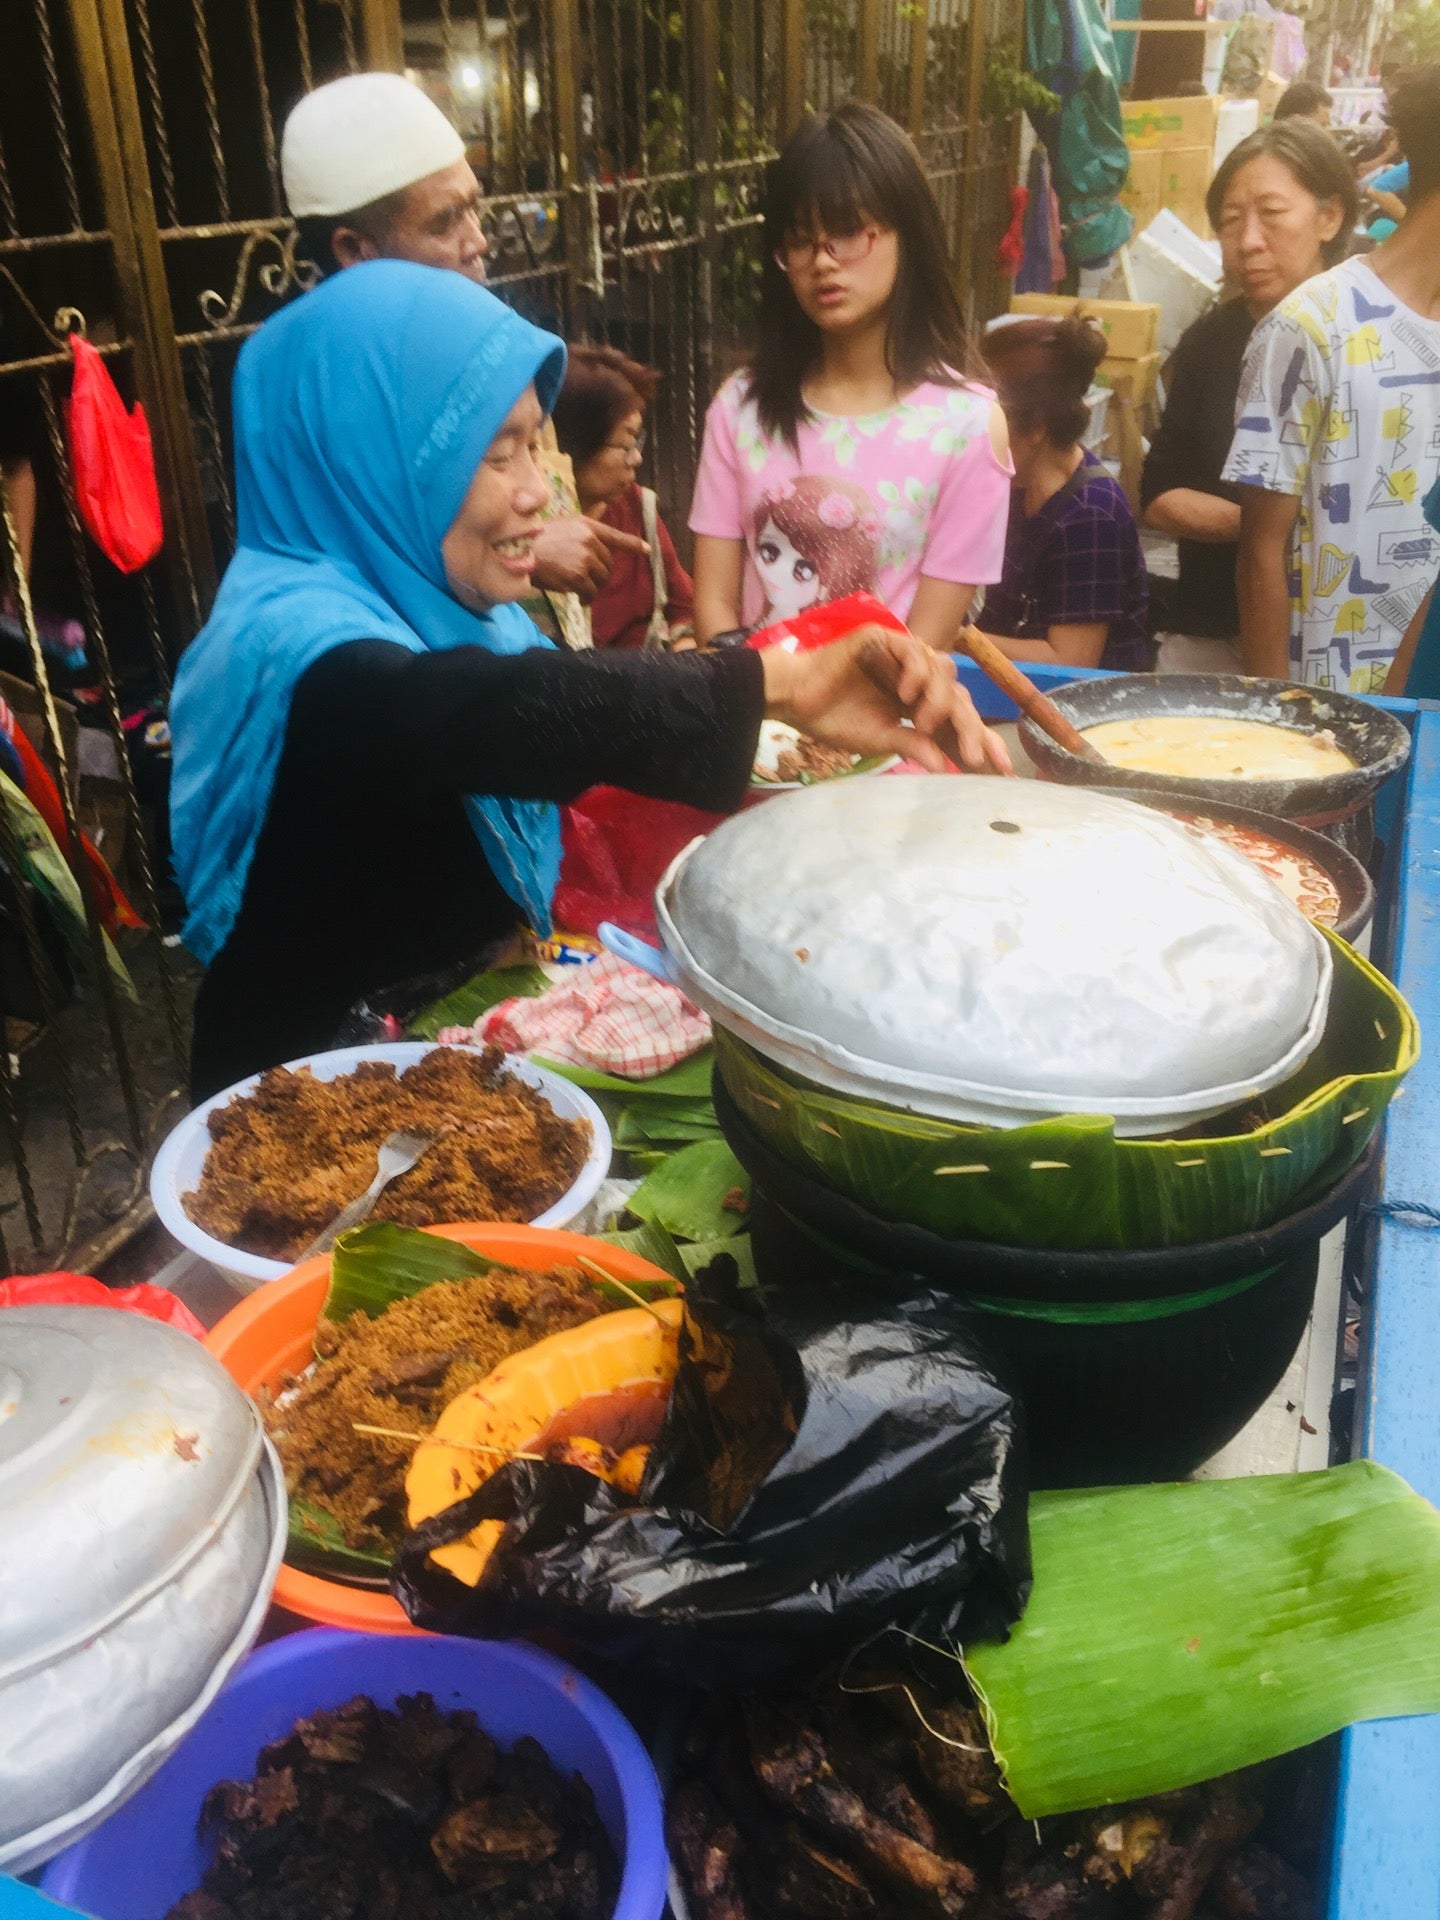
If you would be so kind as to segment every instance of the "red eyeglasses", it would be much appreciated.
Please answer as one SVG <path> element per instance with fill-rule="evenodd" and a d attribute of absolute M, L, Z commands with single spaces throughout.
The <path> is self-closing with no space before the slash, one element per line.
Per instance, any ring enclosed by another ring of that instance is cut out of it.
<path fill-rule="evenodd" d="M 838 265 L 844 266 L 858 263 L 870 254 L 880 235 L 880 229 L 870 226 L 847 235 L 816 237 L 789 236 L 774 252 L 775 262 L 783 273 L 801 270 L 814 262 L 821 253 L 827 254 Z"/>

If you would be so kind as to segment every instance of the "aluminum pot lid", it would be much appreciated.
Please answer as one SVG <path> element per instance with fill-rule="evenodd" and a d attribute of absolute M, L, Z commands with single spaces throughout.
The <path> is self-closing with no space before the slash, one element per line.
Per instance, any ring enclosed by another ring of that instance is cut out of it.
<path fill-rule="evenodd" d="M 0 1680 L 44 1665 L 78 1642 L 94 1636 L 169 1582 L 207 1544 L 240 1498 L 262 1450 L 259 1413 L 215 1359 L 192 1337 L 145 1317 L 103 1307 L 37 1306 L 0 1309 L 0 1652 Z"/>
<path fill-rule="evenodd" d="M 900 777 L 815 787 L 736 816 L 681 853 L 657 889 L 657 919 L 680 984 L 722 1024 L 821 1084 L 980 1124 L 1016 1124 L 1038 1112 L 1103 1112 L 1169 1126 L 1186 1114 L 1211 1113 L 1294 1072 L 1319 1039 L 1328 1002 L 1331 957 L 1322 936 L 1250 862 L 1177 820 L 1106 794 L 1018 780 Z"/>

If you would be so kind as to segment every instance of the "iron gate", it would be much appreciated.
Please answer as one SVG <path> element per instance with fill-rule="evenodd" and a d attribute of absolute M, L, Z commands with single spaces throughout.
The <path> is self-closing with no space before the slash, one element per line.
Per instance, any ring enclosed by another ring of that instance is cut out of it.
<path fill-rule="evenodd" d="M 105 961 L 102 900 L 77 860 L 84 913 L 67 956 L 54 954 L 53 903 L 26 881 L 13 795 L 0 825 L 0 1262 L 7 1268 L 99 1260 L 142 1220 L 146 1153 L 180 1100 L 194 968 L 176 946 L 164 831 L 163 712 L 172 661 L 203 619 L 235 537 L 227 400 L 235 353 L 254 326 L 314 279 L 281 203 L 277 132 L 293 99 L 320 81 L 366 66 L 406 70 L 454 120 L 486 189 L 491 286 L 569 338 L 607 339 L 665 371 L 652 427 L 652 476 L 673 527 L 683 528 L 705 402 L 744 351 L 759 276 L 755 232 L 764 167 L 802 112 L 853 96 L 877 100 L 914 132 L 942 205 L 971 319 L 982 320 L 998 301 L 990 260 L 1007 217 L 1016 128 L 985 114 L 986 60 L 1019 47 L 1021 0 L 473 0 L 34 0 L 9 12 L 0 88 L 0 685 L 54 776 L 72 846 L 85 827 L 111 860 L 146 924 L 124 943 L 138 995 L 127 1001 Z M 135 575 L 119 575 L 87 540 L 74 508 L 62 424 L 73 331 L 86 335 L 151 421 L 167 529 L 163 554 Z M 77 670 L 54 638 L 68 620 L 83 631 L 86 665 Z M 31 563 L 25 566 L 32 475 L 38 496 Z"/>

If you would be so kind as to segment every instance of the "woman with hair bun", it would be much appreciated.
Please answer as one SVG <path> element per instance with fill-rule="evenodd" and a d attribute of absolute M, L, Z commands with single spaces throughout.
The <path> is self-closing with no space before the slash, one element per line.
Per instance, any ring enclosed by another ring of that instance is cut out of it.
<path fill-rule="evenodd" d="M 1144 562 L 1134 516 L 1121 488 L 1082 442 L 1090 416 L 1085 396 L 1107 347 L 1100 331 L 1085 319 L 1026 319 L 997 326 L 986 339 L 986 352 L 1007 421 L 1015 469 L 1002 580 L 988 595 L 978 623 L 1012 659 L 1134 671 L 1150 667 Z"/>

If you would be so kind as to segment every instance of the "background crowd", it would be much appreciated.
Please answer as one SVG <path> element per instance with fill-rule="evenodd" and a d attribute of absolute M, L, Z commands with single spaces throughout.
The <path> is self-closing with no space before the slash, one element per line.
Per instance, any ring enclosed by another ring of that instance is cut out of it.
<path fill-rule="evenodd" d="M 647 412 L 663 374 L 604 347 L 574 349 L 546 444 L 551 494 L 527 607 L 544 632 L 572 648 L 708 647 L 864 587 L 935 647 L 953 649 L 972 618 L 1018 660 L 1133 669 L 1238 670 L 1372 692 L 1428 672 L 1423 634 L 1440 545 L 1425 508 L 1440 469 L 1440 285 L 1430 267 L 1440 215 L 1440 75 L 1425 70 L 1393 88 L 1384 145 L 1358 164 L 1329 130 L 1330 95 L 1311 81 L 1291 85 L 1270 122 L 1230 151 L 1209 187 L 1208 212 L 1222 250 L 1226 296 L 1185 334 L 1168 370 L 1166 407 L 1142 474 L 1140 521 L 1178 546 L 1178 578 L 1148 578 L 1140 531 L 1123 491 L 1086 445 L 1088 393 L 1105 344 L 1083 320 L 1019 320 L 967 341 L 934 200 L 908 140 L 879 110 L 855 105 L 802 126 L 770 172 L 753 356 L 712 398 L 688 524 L 695 544 L 693 583 L 648 489 L 639 484 Z M 387 255 L 485 275 L 478 195 L 455 136 L 423 96 L 391 76 L 360 75 L 316 91 L 292 115 L 285 138 L 286 186 L 315 256 L 331 269 Z M 350 205 L 373 159 L 376 108 L 407 135 L 422 176 Z"/>

